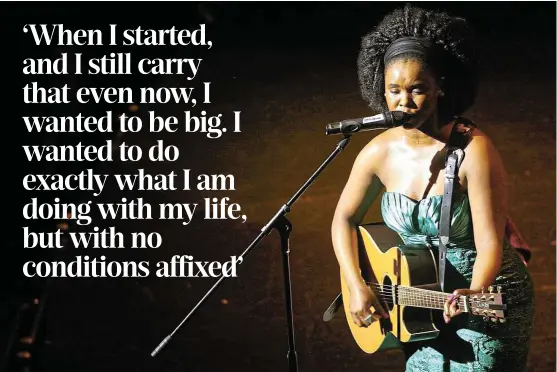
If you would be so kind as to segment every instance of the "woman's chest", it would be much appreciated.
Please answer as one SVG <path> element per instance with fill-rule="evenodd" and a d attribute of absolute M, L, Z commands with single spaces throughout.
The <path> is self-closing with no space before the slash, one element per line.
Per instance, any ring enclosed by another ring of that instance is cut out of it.
<path fill-rule="evenodd" d="M 435 148 L 413 151 L 406 150 L 398 151 L 391 151 L 381 164 L 378 175 L 386 190 L 401 193 L 413 199 L 418 200 L 428 197 L 443 194 L 444 190 L 445 172 L 445 160 L 446 152 L 444 148 Z M 459 180 L 461 191 L 466 189 L 465 178 L 462 170 L 459 170 Z"/>

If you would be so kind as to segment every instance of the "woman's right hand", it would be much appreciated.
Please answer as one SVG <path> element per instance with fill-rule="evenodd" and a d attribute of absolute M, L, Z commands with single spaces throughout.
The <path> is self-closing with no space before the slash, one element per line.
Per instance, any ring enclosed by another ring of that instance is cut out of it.
<path fill-rule="evenodd" d="M 373 319 L 377 320 L 383 318 L 389 318 L 389 314 L 385 310 L 380 302 L 378 295 L 367 285 L 362 283 L 362 284 L 355 287 L 350 290 L 350 311 L 355 324 L 361 327 L 367 327 L 372 323 Z M 371 312 L 372 305 L 374 308 L 374 313 Z"/>

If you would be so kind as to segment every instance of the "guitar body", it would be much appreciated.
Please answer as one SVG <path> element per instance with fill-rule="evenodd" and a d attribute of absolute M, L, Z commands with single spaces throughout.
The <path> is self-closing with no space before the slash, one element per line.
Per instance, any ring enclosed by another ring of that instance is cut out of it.
<path fill-rule="evenodd" d="M 435 286 L 438 281 L 437 267 L 433 252 L 428 247 L 421 245 L 404 245 L 399 236 L 382 223 L 359 226 L 358 242 L 359 257 L 362 276 L 367 283 L 375 282 L 381 287 L 380 291 L 390 318 L 372 322 L 367 328 L 357 326 L 352 319 L 349 306 L 350 302 L 350 293 L 341 272 L 341 287 L 345 313 L 351 333 L 360 348 L 367 353 L 372 353 L 395 348 L 401 348 L 403 343 L 435 338 L 440 333 L 433 321 L 431 309 L 418 307 L 402 306 L 395 299 L 396 286 L 421 287 L 438 290 Z"/>

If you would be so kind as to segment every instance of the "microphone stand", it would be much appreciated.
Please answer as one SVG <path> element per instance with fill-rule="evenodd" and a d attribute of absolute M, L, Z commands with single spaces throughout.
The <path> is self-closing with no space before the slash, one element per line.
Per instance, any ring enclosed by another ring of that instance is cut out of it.
<path fill-rule="evenodd" d="M 276 213 L 262 229 L 260 233 L 246 249 L 241 255 L 242 260 L 248 254 L 275 228 L 280 234 L 283 269 L 286 311 L 288 326 L 288 351 L 287 356 L 289 372 L 298 372 L 298 362 L 295 344 L 291 287 L 290 262 L 289 263 L 290 244 L 289 237 L 292 230 L 292 223 L 286 218 L 286 214 L 290 212 L 292 206 L 305 191 L 316 179 L 319 175 L 332 161 L 349 143 L 351 134 L 344 134 L 344 138 L 340 141 L 332 152 L 319 167 L 291 198 Z M 174 330 L 174 331 L 164 338 L 151 354 L 152 357 L 159 353 L 162 348 L 168 343 L 173 336 L 191 316 L 204 302 L 214 290 L 218 287 L 225 277 L 221 276 Z"/>

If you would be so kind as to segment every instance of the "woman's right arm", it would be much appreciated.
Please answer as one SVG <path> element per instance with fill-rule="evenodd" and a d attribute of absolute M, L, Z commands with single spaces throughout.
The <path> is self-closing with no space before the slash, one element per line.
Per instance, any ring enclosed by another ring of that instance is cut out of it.
<path fill-rule="evenodd" d="M 373 304 L 376 311 L 375 316 L 389 317 L 379 303 L 376 296 L 366 284 L 361 275 L 358 257 L 357 229 L 371 205 L 379 193 L 382 186 L 380 181 L 376 174 L 376 169 L 379 159 L 383 159 L 384 154 L 378 141 L 372 141 L 360 153 L 355 161 L 348 180 L 341 195 L 335 211 L 331 229 L 333 246 L 342 273 L 350 292 L 350 308 L 354 322 L 361 326 L 367 326 L 363 320 L 370 315 L 370 308 Z"/>

